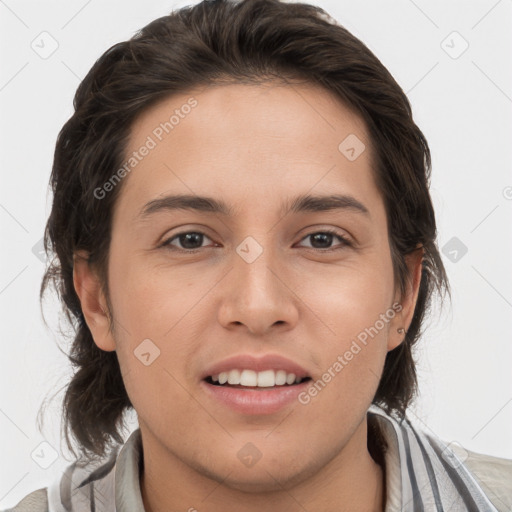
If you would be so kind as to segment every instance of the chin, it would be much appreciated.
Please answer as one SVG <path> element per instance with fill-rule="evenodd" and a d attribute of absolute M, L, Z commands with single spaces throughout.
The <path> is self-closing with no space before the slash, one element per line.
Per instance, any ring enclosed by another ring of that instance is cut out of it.
<path fill-rule="evenodd" d="M 246 493 L 266 493 L 279 492 L 294 486 L 288 479 L 282 480 L 278 480 L 272 471 L 267 472 L 261 471 L 257 474 L 251 474 L 250 470 L 247 470 L 245 477 L 239 474 L 234 475 L 235 472 L 233 473 L 223 480 L 223 485 L 229 488 Z"/>
<path fill-rule="evenodd" d="M 238 461 L 234 464 L 228 464 L 222 467 L 209 468 L 203 467 L 195 469 L 204 475 L 222 485 L 231 489 L 246 493 L 268 493 L 281 491 L 291 489 L 305 480 L 315 471 L 311 468 L 306 467 L 293 469 L 289 465 L 284 467 L 274 461 L 268 461 L 265 463 L 262 458 L 257 464 L 252 467 L 244 467 Z"/>

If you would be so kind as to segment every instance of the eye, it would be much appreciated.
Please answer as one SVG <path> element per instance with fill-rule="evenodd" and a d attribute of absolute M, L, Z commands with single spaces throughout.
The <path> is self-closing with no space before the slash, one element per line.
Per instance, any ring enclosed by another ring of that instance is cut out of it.
<path fill-rule="evenodd" d="M 203 247 L 203 243 L 205 239 L 212 240 L 203 233 L 194 231 L 186 232 L 179 233 L 168 239 L 163 242 L 162 246 L 169 249 L 174 250 L 174 249 L 188 252 L 192 252 Z M 176 243 L 180 244 L 177 247 Z"/>
<path fill-rule="evenodd" d="M 171 250 L 175 250 L 185 252 L 195 252 L 199 249 L 206 247 L 203 243 L 207 240 L 213 241 L 208 236 L 201 232 L 197 231 L 184 232 L 179 233 L 169 238 L 162 243 L 162 247 Z M 352 246 L 352 244 L 347 238 L 333 230 L 324 230 L 308 234 L 301 241 L 311 239 L 310 245 L 305 247 L 307 247 L 324 252 L 340 249 L 347 246 Z M 336 238 L 340 242 L 337 246 L 331 247 Z"/>
<path fill-rule="evenodd" d="M 311 233 L 304 237 L 301 241 L 307 240 L 308 238 L 311 239 L 309 247 L 313 249 L 326 251 L 340 249 L 347 246 L 352 246 L 351 242 L 347 238 L 333 230 L 325 230 L 317 232 Z M 338 247 L 332 247 L 332 244 L 335 239 L 337 239 L 341 242 Z"/>

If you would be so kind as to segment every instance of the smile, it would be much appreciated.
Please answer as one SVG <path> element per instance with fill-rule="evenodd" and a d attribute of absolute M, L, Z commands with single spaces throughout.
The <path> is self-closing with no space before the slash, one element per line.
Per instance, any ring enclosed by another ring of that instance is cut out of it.
<path fill-rule="evenodd" d="M 284 370 L 275 370 L 271 369 L 257 372 L 249 369 L 233 369 L 228 371 L 224 371 L 218 374 L 207 377 L 211 384 L 218 385 L 260 388 L 266 388 L 280 386 L 288 386 L 297 384 L 310 377 L 300 377 L 293 373 L 288 373 Z"/>

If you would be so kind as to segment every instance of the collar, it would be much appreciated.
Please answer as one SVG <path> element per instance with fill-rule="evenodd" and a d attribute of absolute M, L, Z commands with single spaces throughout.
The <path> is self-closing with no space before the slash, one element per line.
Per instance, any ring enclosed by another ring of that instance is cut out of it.
<path fill-rule="evenodd" d="M 389 414 L 377 405 L 373 405 L 368 409 L 367 420 L 377 424 L 385 443 L 384 457 L 386 488 L 386 501 L 385 512 L 410 511 L 477 510 L 481 512 L 497 512 L 474 478 L 448 445 L 436 437 L 425 433 L 407 417 L 400 419 Z M 131 434 L 122 447 L 115 450 L 106 462 L 94 464 L 81 465 L 75 463 L 68 467 L 58 481 L 48 488 L 49 512 L 69 512 L 73 510 L 115 510 L 119 512 L 145 512 L 140 489 L 140 476 L 143 468 L 141 431 L 137 427 Z"/>

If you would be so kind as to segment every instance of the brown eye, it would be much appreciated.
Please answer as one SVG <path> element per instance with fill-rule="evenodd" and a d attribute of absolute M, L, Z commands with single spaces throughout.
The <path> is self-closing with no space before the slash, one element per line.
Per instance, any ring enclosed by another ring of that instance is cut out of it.
<path fill-rule="evenodd" d="M 205 239 L 211 240 L 206 235 L 200 232 L 193 232 L 185 232 L 177 234 L 165 241 L 162 245 L 168 248 L 173 249 L 175 248 L 179 250 L 190 251 L 203 247 L 203 243 Z"/>
<path fill-rule="evenodd" d="M 351 245 L 349 241 L 343 236 L 333 231 L 326 230 L 328 231 L 323 231 L 312 233 L 303 238 L 302 241 L 310 239 L 310 243 L 309 247 L 320 250 L 324 249 L 331 250 Z M 340 243 L 337 248 L 332 246 L 332 245 L 337 239 Z"/>

